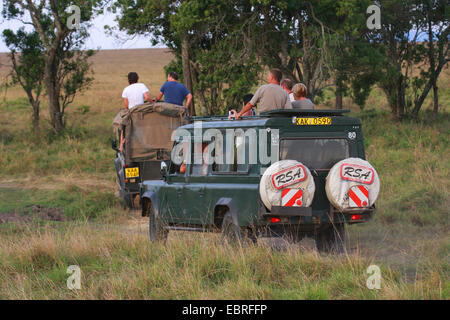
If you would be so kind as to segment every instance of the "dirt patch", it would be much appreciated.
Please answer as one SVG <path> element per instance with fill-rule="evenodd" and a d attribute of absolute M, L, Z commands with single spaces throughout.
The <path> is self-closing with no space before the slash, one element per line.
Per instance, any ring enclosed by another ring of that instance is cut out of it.
<path fill-rule="evenodd" d="M 21 212 L 0 213 L 0 224 L 11 222 L 18 223 L 24 223 L 29 222 L 34 220 L 55 221 L 65 221 L 66 219 L 61 208 L 49 208 L 43 207 L 39 205 L 29 205 L 24 208 Z"/>

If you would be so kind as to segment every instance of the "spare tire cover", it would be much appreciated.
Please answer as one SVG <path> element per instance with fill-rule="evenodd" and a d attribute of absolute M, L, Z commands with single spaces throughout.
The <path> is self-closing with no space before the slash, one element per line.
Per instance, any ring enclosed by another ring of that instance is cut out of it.
<path fill-rule="evenodd" d="M 369 162 L 359 158 L 348 158 L 337 163 L 332 167 L 327 177 L 325 187 L 327 196 L 332 205 L 341 211 L 353 208 L 362 208 L 372 206 L 378 196 L 380 188 L 380 182 L 377 172 Z"/>
<path fill-rule="evenodd" d="M 271 165 L 264 173 L 260 182 L 260 193 L 261 199 L 267 208 L 271 210 L 272 206 L 282 206 L 282 194 L 283 190 L 287 191 L 287 189 L 302 189 L 302 199 L 298 204 L 303 207 L 307 207 L 311 205 L 314 196 L 315 188 L 314 180 L 309 169 L 301 163 L 295 160 L 282 160 Z"/>

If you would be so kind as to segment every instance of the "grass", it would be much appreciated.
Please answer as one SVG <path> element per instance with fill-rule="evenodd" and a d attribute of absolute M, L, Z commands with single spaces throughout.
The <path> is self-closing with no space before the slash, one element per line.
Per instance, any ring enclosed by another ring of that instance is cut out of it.
<path fill-rule="evenodd" d="M 39 136 L 33 134 L 30 125 L 31 110 L 23 93 L 19 88 L 10 88 L 0 106 L 3 116 L 0 121 L 0 215 L 21 213 L 33 205 L 49 208 L 60 208 L 66 219 L 62 221 L 39 220 L 0 224 L 0 299 L 450 299 L 449 262 L 450 243 L 449 230 L 449 115 L 446 110 L 450 100 L 450 70 L 444 70 L 439 83 L 442 111 L 437 122 L 433 122 L 431 99 L 427 99 L 419 121 L 393 122 L 390 117 L 386 100 L 377 88 L 372 92 L 365 110 L 361 111 L 346 98 L 344 104 L 350 108 L 353 115 L 362 119 L 367 157 L 381 177 L 381 189 L 375 219 L 367 224 L 348 227 L 348 253 L 340 256 L 318 254 L 310 241 L 278 251 L 262 245 L 239 248 L 222 247 L 218 234 L 171 232 L 167 245 L 151 244 L 148 239 L 148 218 L 140 218 L 138 212 L 124 210 L 114 195 L 116 191 L 113 161 L 114 154 L 109 143 L 112 133 L 111 122 L 121 105 L 120 97 L 128 72 L 137 70 L 154 95 L 164 81 L 163 66 L 170 61 L 171 55 L 162 50 L 101 51 L 92 61 L 97 75 L 93 88 L 78 98 L 67 114 L 68 130 L 62 135 L 53 135 L 48 125 L 46 104 L 43 100 L 41 131 Z M 82 289 L 74 291 L 66 289 L 67 267 L 74 264 L 79 265 L 82 272 Z M 370 290 L 366 288 L 367 268 L 374 263 L 381 268 L 382 281 L 380 290 Z M 332 106 L 332 98 L 329 91 L 324 95 L 323 108 Z M 6 63 L 5 56 L 0 54 L 0 62 Z M 0 67 L 0 74 L 4 74 L 6 67 Z M 136 61 L 146 61 L 138 67 Z"/>
<path fill-rule="evenodd" d="M 341 256 L 321 256 L 313 251 L 304 253 L 293 247 L 281 252 L 258 246 L 239 248 L 222 247 L 217 238 L 211 235 L 171 235 L 167 245 L 149 243 L 147 238 L 141 234 L 128 234 L 113 226 L 106 225 L 94 227 L 90 224 L 78 223 L 61 227 L 59 231 L 49 227 L 36 230 L 30 227 L 20 231 L 24 237 L 18 240 L 13 233 L 4 235 L 0 252 L 1 258 L 0 277 L 5 280 L 0 287 L 0 294 L 3 298 L 54 299 L 72 298 L 81 299 L 272 299 L 408 299 L 422 298 L 429 299 L 443 298 L 448 288 L 443 288 L 438 275 L 424 273 L 422 278 L 412 282 L 403 281 L 399 271 L 392 271 L 388 266 L 380 265 L 383 277 L 381 290 L 368 290 L 366 286 L 366 268 L 373 262 L 358 255 Z M 65 288 L 66 268 L 73 263 L 82 267 L 82 290 L 72 292 Z"/>

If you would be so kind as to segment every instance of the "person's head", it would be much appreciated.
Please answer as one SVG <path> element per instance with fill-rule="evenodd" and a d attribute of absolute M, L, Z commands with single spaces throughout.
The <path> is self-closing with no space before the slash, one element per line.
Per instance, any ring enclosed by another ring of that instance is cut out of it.
<path fill-rule="evenodd" d="M 177 73 L 175 72 L 170 72 L 168 75 L 168 81 L 178 81 L 179 77 Z"/>
<path fill-rule="evenodd" d="M 305 98 L 307 94 L 307 88 L 303 83 L 299 83 L 295 85 L 294 86 L 292 90 L 294 94 L 294 98 L 297 100 L 302 99 L 300 98 Z"/>
<path fill-rule="evenodd" d="M 253 94 L 246 94 L 245 96 L 244 94 L 243 101 L 243 106 L 247 105 L 248 101 L 249 103 L 253 97 Z"/>
<path fill-rule="evenodd" d="M 269 71 L 268 79 L 269 83 L 279 84 L 281 80 L 282 76 L 282 72 L 278 69 L 273 69 Z"/>
<path fill-rule="evenodd" d="M 128 81 L 130 85 L 138 82 L 139 78 L 137 73 L 135 72 L 130 72 L 128 75 Z"/>
<path fill-rule="evenodd" d="M 287 77 L 280 82 L 280 86 L 288 93 L 290 94 L 292 91 L 293 85 L 293 81 Z"/>

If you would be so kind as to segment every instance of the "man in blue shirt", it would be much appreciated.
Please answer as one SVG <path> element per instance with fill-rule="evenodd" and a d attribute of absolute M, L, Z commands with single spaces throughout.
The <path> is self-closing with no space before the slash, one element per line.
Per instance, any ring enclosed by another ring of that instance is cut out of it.
<path fill-rule="evenodd" d="M 168 81 L 161 87 L 160 92 L 155 99 L 157 103 L 162 97 L 164 94 L 164 100 L 165 102 L 182 106 L 186 97 L 187 99 L 186 108 L 189 110 L 190 105 L 192 101 L 192 95 L 186 87 L 182 84 L 178 82 L 178 74 L 174 72 L 170 72 L 168 76 Z"/>

